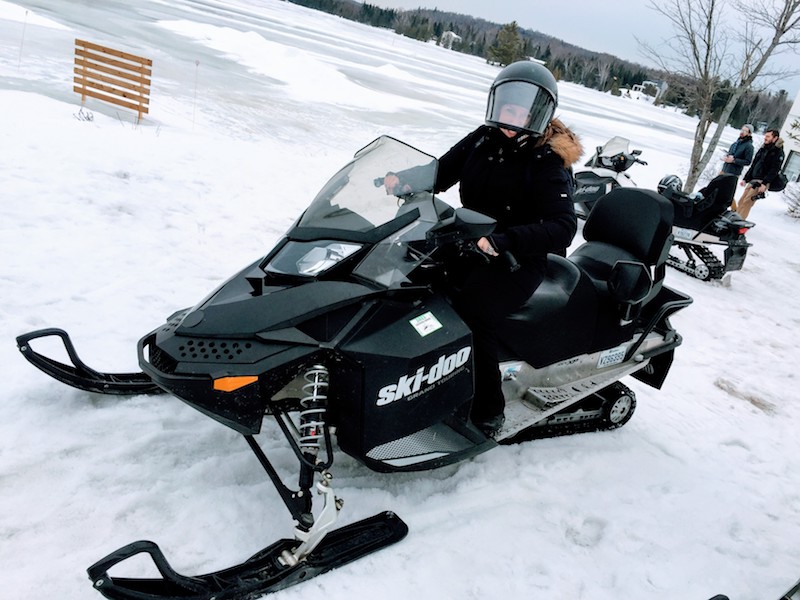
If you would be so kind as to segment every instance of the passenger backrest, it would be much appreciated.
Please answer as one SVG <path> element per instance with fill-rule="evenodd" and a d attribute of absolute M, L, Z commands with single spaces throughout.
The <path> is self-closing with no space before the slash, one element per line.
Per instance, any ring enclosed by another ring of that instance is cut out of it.
<path fill-rule="evenodd" d="M 732 203 L 737 185 L 738 179 L 735 175 L 727 174 L 721 174 L 712 179 L 700 192 L 702 199 L 693 202 L 681 194 L 682 200 L 676 212 L 674 222 L 675 226 L 701 231 L 716 218 L 723 214 Z"/>
<path fill-rule="evenodd" d="M 617 306 L 616 313 L 623 322 L 630 322 L 661 289 L 666 271 L 666 262 L 673 240 L 672 230 L 674 211 L 672 203 L 655 191 L 632 188 L 615 188 L 596 202 L 584 226 L 583 233 L 586 242 L 577 248 L 569 257 L 589 278 L 597 291 L 599 300 Z M 599 334 L 600 338 L 608 337 L 619 328 L 612 323 L 605 334 Z M 652 282 L 649 293 L 643 276 Z M 641 265 L 642 271 L 637 271 L 635 264 Z"/>
<path fill-rule="evenodd" d="M 654 191 L 635 188 L 615 188 L 596 202 L 583 228 L 583 235 L 587 242 L 601 242 L 618 247 L 626 251 L 648 266 L 657 266 L 665 261 L 671 241 L 674 210 L 672 203 Z"/>

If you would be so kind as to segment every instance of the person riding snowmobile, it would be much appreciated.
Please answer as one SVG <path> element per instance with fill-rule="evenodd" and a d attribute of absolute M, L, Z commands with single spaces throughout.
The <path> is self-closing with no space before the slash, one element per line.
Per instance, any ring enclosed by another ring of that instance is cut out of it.
<path fill-rule="evenodd" d="M 491 217 L 498 222 L 494 234 L 478 241 L 478 248 L 490 258 L 486 263 L 473 266 L 457 277 L 454 305 L 473 331 L 475 354 L 475 397 L 471 413 L 472 422 L 489 435 L 499 430 L 504 421 L 504 402 L 498 365 L 496 330 L 504 317 L 523 304 L 543 281 L 548 253 L 565 254 L 577 230 L 577 219 L 574 211 L 571 167 L 584 153 L 577 135 L 554 116 L 558 101 L 557 81 L 546 67 L 530 61 L 519 61 L 505 67 L 495 78 L 488 95 L 485 123 L 462 139 L 440 158 L 434 192 L 443 192 L 458 182 L 462 205 Z M 388 191 L 404 187 L 403 173 L 389 175 L 384 181 Z M 510 267 L 508 255 L 515 257 Z"/>

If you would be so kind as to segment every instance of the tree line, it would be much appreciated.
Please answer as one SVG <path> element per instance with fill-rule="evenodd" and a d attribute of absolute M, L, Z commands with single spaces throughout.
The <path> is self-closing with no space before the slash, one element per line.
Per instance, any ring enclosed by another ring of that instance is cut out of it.
<path fill-rule="evenodd" d="M 373 26 L 391 29 L 397 33 L 420 41 L 442 43 L 444 34 L 449 31 L 459 37 L 447 43 L 451 50 L 485 58 L 490 63 L 504 65 L 528 57 L 544 61 L 557 79 L 618 95 L 624 90 L 647 81 L 665 81 L 669 84 L 665 93 L 658 98 L 659 103 L 678 106 L 688 114 L 698 114 L 703 108 L 695 103 L 692 81 L 664 71 L 640 65 L 609 54 L 590 51 L 539 32 L 519 27 L 516 22 L 502 25 L 466 15 L 430 9 L 401 10 L 384 8 L 351 0 L 287 0 L 293 3 Z M 778 129 L 790 111 L 792 101 L 784 90 L 775 93 L 748 90 L 738 101 L 726 122 L 737 128 L 746 123 Z M 719 119 L 735 87 L 721 80 L 710 106 L 713 116 Z"/>

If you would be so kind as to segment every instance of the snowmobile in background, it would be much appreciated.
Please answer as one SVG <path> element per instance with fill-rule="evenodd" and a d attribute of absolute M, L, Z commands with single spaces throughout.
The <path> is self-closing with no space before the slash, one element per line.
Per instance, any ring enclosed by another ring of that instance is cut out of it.
<path fill-rule="evenodd" d="M 155 542 L 138 541 L 114 551 L 87 569 L 96 590 L 114 600 L 244 599 L 283 589 L 399 541 L 408 533 L 404 521 L 389 511 L 334 530 L 342 502 L 334 493 L 331 470 L 337 448 L 378 472 L 427 470 L 462 461 L 497 446 L 541 437 L 620 427 L 630 419 L 636 404 L 634 393 L 619 380 L 629 375 L 657 389 L 663 385 L 681 338 L 668 319 L 693 299 L 664 285 L 666 259 L 672 242 L 673 204 L 654 191 L 618 188 L 597 201 L 582 231 L 586 241 L 567 258 L 550 254 L 547 277 L 527 303 L 508 317 L 501 330 L 501 369 L 507 422 L 494 439 L 484 434 L 468 419 L 473 398 L 473 351 L 471 331 L 450 304 L 449 266 L 463 260 L 489 260 L 474 243 L 494 230 L 494 220 L 467 209 L 451 207 L 432 195 L 437 159 L 391 138 L 381 137 L 357 153 L 352 161 L 330 179 L 294 225 L 268 254 L 240 271 L 194 307 L 178 311 L 137 343 L 141 373 L 114 374 L 95 371 L 80 361 L 67 333 L 59 329 L 44 329 L 17 336 L 18 347 L 27 360 L 54 378 L 83 390 L 113 394 L 169 393 L 244 436 L 295 522 L 294 537 L 278 541 L 237 566 L 205 575 L 187 577 L 174 571 Z M 267 416 L 280 429 L 299 464 L 298 489 L 288 487 L 255 439 Z M 110 576 L 108 570 L 141 553 L 150 555 L 161 576 L 147 579 Z M 396 197 L 385 194 L 382 174 L 414 169 L 415 187 Z M 36 352 L 30 344 L 53 335 L 63 340 L 71 365 Z M 322 506 L 312 507 L 313 491 L 322 496 Z"/>
<path fill-rule="evenodd" d="M 742 218 L 736 213 L 729 210 L 736 189 L 737 177 L 728 175 L 716 176 L 704 189 L 692 194 L 683 194 L 681 179 L 675 175 L 667 175 L 658 183 L 658 191 L 676 205 L 674 233 L 676 248 L 682 252 L 685 258 L 671 254 L 666 262 L 671 266 L 701 280 L 720 280 L 729 272 L 741 270 L 750 244 L 746 239 L 746 233 L 755 224 Z M 582 218 L 587 218 L 598 198 L 618 187 L 637 187 L 626 171 L 635 164 L 648 164 L 639 158 L 641 150 L 629 150 L 629 140 L 616 136 L 597 148 L 595 154 L 586 164 L 588 168 L 575 172 L 576 186 L 574 196 L 576 213 Z M 713 245 L 725 247 L 722 261 L 712 250 Z"/>
<path fill-rule="evenodd" d="M 742 218 L 730 208 L 737 185 L 738 177 L 728 174 L 722 174 L 717 176 L 698 192 L 691 194 L 682 193 L 682 181 L 675 175 L 664 176 L 658 185 L 658 191 L 673 202 L 676 208 L 673 232 L 675 237 L 674 246 L 685 254 L 685 258 L 670 254 L 666 264 L 703 281 L 722 279 L 725 273 L 742 269 L 748 249 L 752 244 L 747 242 L 746 234 L 755 224 Z M 710 249 L 714 246 L 725 247 L 722 261 Z"/>
<path fill-rule="evenodd" d="M 635 183 L 627 172 L 634 164 L 648 165 L 640 157 L 642 150 L 635 150 L 629 151 L 630 140 L 616 135 L 610 139 L 602 146 L 598 146 L 594 154 L 585 164 L 586 168 L 578 170 L 574 173 L 576 183 L 574 195 L 575 210 L 579 218 L 586 219 L 598 199 L 616 187 L 636 187 Z"/>

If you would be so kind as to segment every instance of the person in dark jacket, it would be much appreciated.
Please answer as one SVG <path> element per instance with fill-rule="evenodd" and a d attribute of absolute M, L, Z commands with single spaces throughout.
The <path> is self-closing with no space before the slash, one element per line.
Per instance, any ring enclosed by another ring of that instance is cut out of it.
<path fill-rule="evenodd" d="M 723 166 L 721 170 L 721 174 L 730 174 L 740 176 L 744 168 L 750 165 L 753 159 L 754 149 L 752 138 L 753 127 L 749 124 L 744 124 L 741 129 L 738 138 L 730 147 L 727 154 L 723 159 Z"/>
<path fill-rule="evenodd" d="M 495 333 L 500 322 L 528 299 L 544 278 L 548 253 L 565 254 L 577 230 L 577 221 L 574 210 L 571 165 L 581 157 L 583 150 L 577 136 L 558 119 L 553 118 L 558 99 L 557 84 L 547 67 L 528 61 L 520 61 L 503 68 L 493 83 L 489 93 L 485 124 L 463 138 L 439 159 L 435 192 L 447 190 L 458 182 L 462 205 L 494 218 L 498 223 L 492 235 L 477 241 L 478 248 L 490 258 L 486 263 L 473 266 L 459 276 L 453 300 L 456 309 L 472 329 L 475 361 L 475 393 L 471 413 L 472 422 L 488 435 L 495 435 L 503 425 L 504 401 L 498 364 L 498 341 Z M 399 176 L 389 176 L 384 181 L 387 191 L 404 184 Z M 520 268 L 511 270 L 507 253 L 512 254 Z"/>
<path fill-rule="evenodd" d="M 755 155 L 752 165 L 745 174 L 740 185 L 746 186 L 744 191 L 738 202 L 737 212 L 742 218 L 746 219 L 756 200 L 763 197 L 770 185 L 778 175 L 784 159 L 783 142 L 779 137 L 780 132 L 774 128 L 765 133 L 763 145 Z"/>

